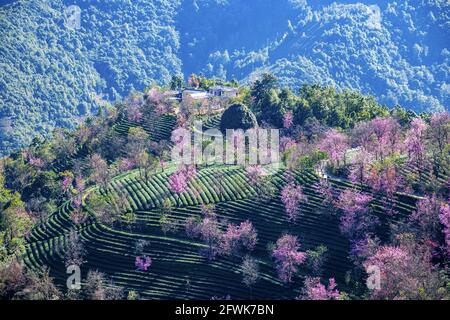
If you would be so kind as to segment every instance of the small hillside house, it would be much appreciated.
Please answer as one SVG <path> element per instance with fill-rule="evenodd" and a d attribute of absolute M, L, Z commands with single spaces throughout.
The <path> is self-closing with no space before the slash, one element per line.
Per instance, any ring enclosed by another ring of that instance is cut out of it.
<path fill-rule="evenodd" d="M 212 113 L 223 111 L 224 107 L 230 98 L 237 97 L 238 93 L 238 89 L 236 88 L 221 86 L 213 86 L 208 91 L 199 89 L 191 88 L 187 88 L 182 91 L 178 96 L 181 103 L 194 103 L 196 107 L 196 112 L 200 114 Z"/>
<path fill-rule="evenodd" d="M 194 89 L 186 89 L 182 91 L 182 101 L 184 101 L 188 98 L 189 98 L 195 101 L 202 101 L 206 99 L 208 99 L 212 97 L 208 92 L 204 90 Z"/>
<path fill-rule="evenodd" d="M 218 97 L 229 98 L 233 98 L 237 97 L 238 93 L 238 89 L 237 88 L 221 86 L 215 86 L 210 88 L 209 87 L 208 93 L 212 95 L 213 96 Z"/>

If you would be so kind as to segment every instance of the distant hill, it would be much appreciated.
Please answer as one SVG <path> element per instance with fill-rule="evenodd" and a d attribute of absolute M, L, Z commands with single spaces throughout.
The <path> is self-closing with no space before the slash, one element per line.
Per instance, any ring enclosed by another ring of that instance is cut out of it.
<path fill-rule="evenodd" d="M 145 1 L 141 0 L 125 1 L 96 1 L 92 0 L 66 1 L 55 0 L 49 1 L 35 0 L 37 1 L 18 1 L 0 8 L 0 36 L 2 40 L 0 51 L 0 118 L 12 119 L 13 130 L 0 130 L 0 154 L 29 142 L 36 133 L 46 134 L 54 127 L 73 127 L 78 118 L 96 111 L 99 99 L 115 100 L 135 89 L 141 90 L 155 79 L 161 82 L 168 80 L 171 74 L 180 73 L 181 63 L 176 54 L 179 42 L 177 31 L 172 27 L 179 1 Z M 71 30 L 65 26 L 65 8 L 73 3 L 81 8 L 81 21 L 79 30 Z"/>
<path fill-rule="evenodd" d="M 340 88 L 352 88 L 376 96 L 380 102 L 391 106 L 398 104 L 420 112 L 448 108 L 450 89 L 449 83 L 450 5 L 448 1 L 361 1 L 356 4 L 345 1 L 329 4 L 333 1 L 306 1 L 298 0 L 245 2 L 238 0 L 224 1 L 198 1 L 197 17 L 187 14 L 190 27 L 190 38 L 182 38 L 181 52 L 185 71 L 189 73 L 202 68 L 206 75 L 250 80 L 260 72 L 269 70 L 282 79 L 286 85 L 297 88 L 304 83 L 330 84 Z"/>
<path fill-rule="evenodd" d="M 297 89 L 304 83 L 332 84 L 338 88 L 352 88 L 376 96 L 380 102 L 389 106 L 399 104 L 419 112 L 449 109 L 450 6 L 447 0 L 375 1 L 364 0 L 357 4 L 347 1 L 263 0 L 115 0 L 108 1 L 88 0 L 35 0 L 31 1 L 1 1 L 0 14 L 0 123 L 7 123 L 0 126 L 0 155 L 28 143 L 37 134 L 47 134 L 55 127 L 73 127 L 79 119 L 97 110 L 97 104 L 103 100 L 114 101 L 134 90 L 142 90 L 153 82 L 166 83 L 172 74 L 202 73 L 209 77 L 218 77 L 248 81 L 264 71 L 272 71 L 285 84 Z M 71 4 L 81 8 L 80 30 L 69 30 L 64 23 L 64 11 Z"/>

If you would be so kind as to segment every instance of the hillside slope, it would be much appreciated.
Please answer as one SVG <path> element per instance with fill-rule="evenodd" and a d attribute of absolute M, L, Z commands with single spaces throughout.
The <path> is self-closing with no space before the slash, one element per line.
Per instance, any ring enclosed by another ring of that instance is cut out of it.
<path fill-rule="evenodd" d="M 47 134 L 55 127 L 74 127 L 78 119 L 96 111 L 98 102 L 104 99 L 114 101 L 134 90 L 142 90 L 154 80 L 164 82 L 170 79 L 170 75 L 179 72 L 181 64 L 176 55 L 179 40 L 172 24 L 179 1 L 108 1 L 108 6 L 102 1 L 89 0 L 71 1 L 52 0 L 48 1 L 17 1 L 9 5 L 0 7 L 0 36 L 2 43 L 0 50 L 0 117 L 5 125 L 0 126 L 0 154 L 4 154 L 20 145 L 28 144 L 35 134 Z M 81 9 L 81 29 L 75 30 L 65 28 L 64 15 L 66 5 L 77 4 Z"/>
<path fill-rule="evenodd" d="M 36 140 L 31 145 L 0 160 L 0 280 L 0 298 L 5 299 L 207 299 L 340 299 L 448 299 L 450 294 L 448 269 L 450 250 L 450 152 L 450 114 L 445 112 L 419 116 L 400 108 L 386 109 L 369 97 L 353 92 L 337 93 L 332 87 L 305 86 L 299 96 L 281 88 L 271 75 L 266 75 L 251 87 L 242 87 L 223 112 L 211 112 L 205 101 L 192 106 L 187 98 L 180 102 L 171 99 L 171 91 L 156 86 L 104 109 L 98 115 L 89 117 L 74 130 L 57 130 L 52 139 Z M 280 144 L 271 137 L 270 149 L 241 139 L 220 142 L 217 133 L 229 124 L 229 110 L 245 109 L 234 124 L 247 127 L 246 117 L 254 117 L 264 125 L 281 115 L 284 128 L 279 132 Z M 269 152 L 278 154 L 276 163 L 255 165 L 235 163 L 224 164 L 220 158 L 241 154 L 249 160 L 257 151 L 260 159 Z M 379 267 L 383 290 L 373 290 L 365 286 L 372 267 Z M 175 155 L 181 146 L 184 159 L 192 159 L 190 152 L 202 151 L 204 161 L 195 164 L 180 162 Z M 197 121 L 203 121 L 203 129 L 214 129 L 215 161 L 210 162 L 211 131 L 199 136 Z M 81 273 L 79 290 L 67 287 L 68 272 L 78 269 Z M 194 139 L 172 135 L 176 128 L 191 129 Z M 200 84 L 216 85 L 212 79 L 199 79 Z M 229 145 L 244 143 L 230 152 Z"/>

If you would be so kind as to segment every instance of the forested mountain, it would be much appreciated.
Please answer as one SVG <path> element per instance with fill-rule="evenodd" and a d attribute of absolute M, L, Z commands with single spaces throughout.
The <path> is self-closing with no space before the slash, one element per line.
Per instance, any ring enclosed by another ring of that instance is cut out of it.
<path fill-rule="evenodd" d="M 202 68 L 208 76 L 234 77 L 240 79 L 269 70 L 279 76 L 285 84 L 297 88 L 304 83 L 330 84 L 340 88 L 352 88 L 377 96 L 380 102 L 389 105 L 401 104 L 417 111 L 434 110 L 448 108 L 449 98 L 448 78 L 450 29 L 449 18 L 449 5 L 447 1 L 403 1 L 399 2 L 377 1 L 362 1 L 358 3 L 339 1 L 330 5 L 318 5 L 321 1 L 302 1 L 298 0 L 245 2 L 238 0 L 231 0 L 212 6 L 209 1 L 198 1 L 197 16 L 192 16 L 190 9 L 182 25 L 190 25 L 188 36 L 182 34 L 182 57 L 186 71 L 191 72 Z"/>
<path fill-rule="evenodd" d="M 168 80 L 170 74 L 180 72 L 181 63 L 176 54 L 179 42 L 177 33 L 173 26 L 178 1 L 95 1 L 91 0 L 71 1 L 54 0 L 50 1 L 18 1 L 0 8 L 0 25 L 2 44 L 0 51 L 0 97 L 1 101 L 0 118 L 4 118 L 3 129 L 0 133 L 0 153 L 4 153 L 22 143 L 29 142 L 35 133 L 47 133 L 54 127 L 73 127 L 77 119 L 91 113 L 101 99 L 114 100 L 121 96 L 125 96 L 136 88 L 141 90 L 155 79 L 161 82 Z M 77 30 L 67 29 L 64 23 L 65 6 L 75 4 L 81 8 L 81 28 Z M 7 121 L 13 122 L 13 130 L 8 130 Z"/>
<path fill-rule="evenodd" d="M 26 144 L 37 134 L 47 134 L 55 127 L 73 127 L 79 118 L 96 111 L 102 100 L 114 101 L 134 90 L 142 90 L 153 82 L 167 83 L 171 74 L 203 73 L 207 76 L 241 80 L 251 80 L 262 72 L 269 70 L 280 78 L 283 84 L 298 89 L 304 82 L 332 85 L 339 89 L 350 88 L 376 96 L 378 101 L 391 107 L 398 104 L 419 112 L 448 109 L 450 88 L 448 83 L 450 30 L 449 5 L 447 0 L 375 1 L 351 1 L 261 0 L 107 0 L 37 0 L 32 1 L 1 1 L 0 16 L 0 154 L 5 154 L 18 146 Z M 64 24 L 64 9 L 73 4 L 81 7 L 81 29 L 75 30 L 67 29 Z"/>

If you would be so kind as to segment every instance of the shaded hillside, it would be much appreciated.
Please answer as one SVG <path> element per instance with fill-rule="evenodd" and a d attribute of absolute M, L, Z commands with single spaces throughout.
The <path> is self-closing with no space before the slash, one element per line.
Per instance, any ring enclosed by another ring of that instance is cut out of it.
<path fill-rule="evenodd" d="M 446 0 L 412 0 L 403 2 L 366 0 L 356 4 L 350 1 L 263 0 L 170 0 L 102 1 L 98 0 L 50 1 L 37 0 L 33 1 L 2 1 L 0 9 L 0 36 L 2 40 L 0 51 L 0 155 L 30 142 L 34 136 L 48 133 L 56 127 L 73 127 L 78 118 L 96 112 L 99 104 L 126 96 L 133 90 L 142 90 L 153 82 L 167 83 L 171 74 L 202 73 L 207 76 L 241 80 L 252 79 L 264 71 L 270 70 L 280 78 L 283 84 L 297 89 L 304 83 L 330 84 L 340 89 L 349 88 L 376 96 L 379 102 L 390 107 L 399 104 L 419 112 L 449 109 L 449 6 Z M 81 9 L 81 28 L 77 30 L 66 29 L 64 11 L 68 5 L 78 5 Z"/>
<path fill-rule="evenodd" d="M 96 111 L 98 102 L 105 99 L 114 101 L 134 90 L 142 90 L 156 80 L 163 82 L 168 80 L 171 74 L 180 72 L 180 62 L 176 55 L 178 44 L 178 36 L 172 25 L 178 1 L 107 1 L 84 0 L 74 1 L 17 1 L 12 4 L 0 7 L 0 36 L 2 40 L 0 51 L 0 117 L 10 122 L 13 130 L 6 130 L 4 126 L 0 127 L 0 154 L 31 141 L 35 134 L 47 134 L 55 127 L 74 127 L 77 117 L 82 117 Z M 67 5 L 77 4 L 81 9 L 81 30 L 72 30 L 65 27 L 64 20 L 64 11 Z"/>
<path fill-rule="evenodd" d="M 189 15 L 190 29 L 200 31 L 191 38 L 182 39 L 182 50 L 184 61 L 195 61 L 194 67 L 202 66 L 206 75 L 240 79 L 255 76 L 262 70 L 270 70 L 282 79 L 284 84 L 297 88 L 306 83 L 332 84 L 340 88 L 351 88 L 377 96 L 380 102 L 392 106 L 399 104 L 418 111 L 448 109 L 449 100 L 448 75 L 450 34 L 449 29 L 449 4 L 444 1 L 407 1 L 402 3 L 365 1 L 356 4 L 346 1 L 331 4 L 327 1 L 318 3 L 309 1 L 259 1 L 249 9 L 238 0 L 224 2 L 198 1 L 197 19 Z M 246 17 L 254 17 L 255 24 L 237 24 L 233 12 L 242 7 Z M 183 68 L 189 72 L 194 71 L 189 62 Z M 260 10 L 275 13 L 271 15 L 260 14 Z M 246 41 L 249 36 L 254 41 Z"/>

